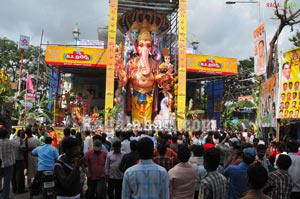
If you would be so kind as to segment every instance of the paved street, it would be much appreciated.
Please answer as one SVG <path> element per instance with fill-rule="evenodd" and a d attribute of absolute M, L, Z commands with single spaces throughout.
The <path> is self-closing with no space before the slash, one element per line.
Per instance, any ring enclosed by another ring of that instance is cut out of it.
<path fill-rule="evenodd" d="M 30 193 L 28 192 L 20 194 L 18 194 L 12 193 L 12 191 L 11 189 L 10 197 L 13 199 L 29 199 L 30 197 Z M 33 199 L 38 199 L 42 198 L 42 196 L 34 196 Z M 25 187 L 27 191 L 28 190 L 27 183 L 25 183 Z M 25 177 L 25 182 L 27 182 L 26 175 Z M 12 185 L 11 188 L 12 189 Z"/>
<path fill-rule="evenodd" d="M 10 196 L 12 197 L 10 198 L 17 199 L 24 199 L 31 198 L 29 196 L 29 192 L 21 194 L 16 194 L 12 193 Z M 37 198 L 39 197 L 35 197 L 33 198 Z"/>

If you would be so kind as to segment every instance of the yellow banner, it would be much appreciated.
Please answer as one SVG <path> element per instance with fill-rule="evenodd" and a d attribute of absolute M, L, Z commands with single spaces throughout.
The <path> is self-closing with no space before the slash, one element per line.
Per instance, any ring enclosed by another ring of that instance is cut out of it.
<path fill-rule="evenodd" d="M 47 45 L 46 50 L 45 58 L 46 64 L 52 65 L 69 66 L 93 67 L 106 67 L 107 59 L 107 55 L 105 54 L 105 50 L 100 48 L 89 48 L 73 47 L 65 46 Z"/>
<path fill-rule="evenodd" d="M 299 72 L 300 64 L 300 48 L 297 48 L 284 53 L 279 73 L 279 80 L 280 90 L 278 100 L 279 101 L 277 111 L 277 118 L 286 119 L 298 119 L 300 115 L 299 116 L 300 106 L 300 90 L 299 86 L 300 80 L 300 70 Z"/>
<path fill-rule="evenodd" d="M 238 61 L 236 58 L 216 57 L 218 56 L 203 55 L 187 54 L 187 71 L 190 72 L 199 72 L 209 74 L 219 74 L 228 75 L 237 74 L 238 70 L 237 69 Z"/>
<path fill-rule="evenodd" d="M 65 128 L 63 127 L 54 127 L 54 129 L 57 135 L 57 141 L 59 142 L 63 139 L 64 135 L 63 131 L 64 131 Z M 78 127 L 76 128 L 70 128 L 73 129 L 77 132 L 75 133 L 80 132 L 80 128 Z"/>
<path fill-rule="evenodd" d="M 117 22 L 118 4 L 118 0 L 110 0 L 109 20 L 108 31 L 108 43 L 107 47 L 108 57 L 106 72 L 106 78 L 105 109 L 105 119 L 107 122 L 107 114 L 109 110 L 113 107 L 114 91 L 114 80 L 115 60 L 115 52 L 116 40 Z"/>
<path fill-rule="evenodd" d="M 178 124 L 177 128 L 181 130 L 184 126 L 185 117 L 186 105 L 186 24 L 187 18 L 186 20 L 187 10 L 187 4 L 186 0 L 180 0 L 179 3 L 179 13 L 178 25 L 179 29 L 178 34 L 179 32 L 178 51 L 178 82 L 178 86 L 177 107 L 177 114 L 178 116 L 183 118 L 184 119 L 179 119 L 177 120 Z"/>

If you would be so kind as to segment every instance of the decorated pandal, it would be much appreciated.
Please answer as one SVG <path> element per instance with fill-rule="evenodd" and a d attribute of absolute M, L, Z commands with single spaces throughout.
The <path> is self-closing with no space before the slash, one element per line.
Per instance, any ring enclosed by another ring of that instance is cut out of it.
<path fill-rule="evenodd" d="M 162 47 L 162 39 L 170 28 L 171 24 L 167 17 L 153 11 L 145 10 L 133 10 L 125 13 L 118 18 L 118 28 L 123 33 L 125 38 L 124 45 L 121 43 L 116 45 L 115 60 L 115 77 L 118 81 L 118 86 L 115 92 L 114 101 L 114 107 L 109 110 L 110 113 L 105 124 L 100 116 L 98 108 L 95 106 L 92 113 L 88 113 L 85 109 L 84 100 L 79 98 L 70 103 L 69 110 L 73 119 L 74 126 L 80 126 L 84 129 L 89 128 L 93 129 L 102 128 L 104 125 L 119 128 L 128 127 L 126 128 L 139 127 L 146 129 L 155 128 L 163 129 L 176 127 L 176 118 L 174 113 L 176 82 L 174 67 L 171 63 L 171 57 L 169 49 Z"/>

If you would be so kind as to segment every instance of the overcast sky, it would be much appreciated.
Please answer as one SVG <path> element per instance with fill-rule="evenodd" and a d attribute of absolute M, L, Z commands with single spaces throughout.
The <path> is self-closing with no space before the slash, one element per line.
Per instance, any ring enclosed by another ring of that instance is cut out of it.
<path fill-rule="evenodd" d="M 51 44 L 69 44 L 73 41 L 72 30 L 77 22 L 81 32 L 80 39 L 97 40 L 97 27 L 103 27 L 107 25 L 108 21 L 108 0 L 89 0 L 85 1 L 73 0 L 0 0 L 0 37 L 6 37 L 11 40 L 18 42 L 20 34 L 28 36 L 31 38 L 30 44 L 39 46 L 42 29 L 44 29 L 44 34 L 43 43 L 49 42 Z M 188 41 L 192 42 L 195 36 L 199 41 L 199 47 L 198 51 L 200 54 L 231 57 L 240 59 L 246 59 L 253 55 L 253 31 L 258 25 L 258 3 L 247 3 L 231 5 L 226 5 L 224 0 L 188 0 L 187 28 L 188 32 Z M 273 19 L 273 9 L 266 6 L 266 2 L 272 2 L 272 0 L 261 0 L 260 13 L 261 21 L 266 23 L 267 41 L 270 41 L 278 25 L 278 21 Z M 286 27 L 279 38 L 279 51 L 285 51 L 293 47 L 288 40 L 296 31 L 300 29 L 300 25 L 294 26 L 294 32 L 291 32 L 289 27 Z M 296 3 L 297 10 L 300 6 L 299 0 L 289 0 Z"/>

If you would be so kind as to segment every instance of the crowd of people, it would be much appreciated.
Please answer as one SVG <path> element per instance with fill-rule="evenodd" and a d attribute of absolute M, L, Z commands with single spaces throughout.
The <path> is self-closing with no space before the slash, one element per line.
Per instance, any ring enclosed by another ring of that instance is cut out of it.
<path fill-rule="evenodd" d="M 25 193 L 25 173 L 27 177 L 27 186 L 31 190 L 44 171 L 54 171 L 56 178 L 56 194 L 58 199 L 72 198 L 105 199 L 128 199 L 132 198 L 149 199 L 199 199 L 235 199 L 240 198 L 247 199 L 262 198 L 285 199 L 293 199 L 300 198 L 300 163 L 299 142 L 294 140 L 278 143 L 274 141 L 267 145 L 263 140 L 256 138 L 254 134 L 249 133 L 245 136 L 241 133 L 235 133 L 223 131 L 196 131 L 192 132 L 143 130 L 130 129 L 126 130 L 116 130 L 113 137 L 108 138 L 105 132 L 95 132 L 87 130 L 81 133 L 65 127 L 63 140 L 58 140 L 54 129 L 49 127 L 43 133 L 33 127 L 28 127 L 24 130 L 8 132 L 3 126 L 0 130 L 0 146 L 1 174 L 1 187 L 0 199 L 5 199 L 9 198 L 11 184 L 13 193 Z"/>

